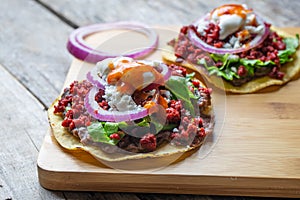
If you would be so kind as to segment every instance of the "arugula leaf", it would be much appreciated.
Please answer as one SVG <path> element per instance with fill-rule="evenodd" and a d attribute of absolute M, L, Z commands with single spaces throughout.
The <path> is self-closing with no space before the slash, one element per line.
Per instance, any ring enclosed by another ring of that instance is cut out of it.
<path fill-rule="evenodd" d="M 176 97 L 182 101 L 184 107 L 189 111 L 192 116 L 196 115 L 195 114 L 194 106 L 192 105 L 190 97 L 189 90 L 187 86 L 185 78 L 177 76 L 171 76 L 169 80 L 167 81 L 165 85 L 167 89 L 169 89 Z"/>

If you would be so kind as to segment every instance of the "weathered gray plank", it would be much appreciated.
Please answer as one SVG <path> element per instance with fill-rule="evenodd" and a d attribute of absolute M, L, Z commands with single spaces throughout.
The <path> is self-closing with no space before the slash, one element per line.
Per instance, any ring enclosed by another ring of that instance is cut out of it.
<path fill-rule="evenodd" d="M 72 58 L 68 53 L 65 47 L 68 35 L 73 29 L 62 22 L 37 3 L 33 1 L 10 0 L 10 1 L 1 2 L 0 7 L 0 21 L 1 27 L 0 42 L 1 46 L 0 51 L 0 62 L 37 97 L 48 107 L 54 99 L 54 97 L 58 95 L 60 91 Z"/>
<path fill-rule="evenodd" d="M 40 187 L 36 173 L 36 161 L 38 153 L 37 147 L 40 147 L 44 134 L 47 129 L 47 125 L 45 113 L 42 106 L 37 100 L 33 98 L 31 94 L 21 85 L 0 65 L 0 78 L 1 82 L 0 89 L 1 98 L 0 103 L 0 117 L 1 121 L 0 126 L 0 144 L 1 148 L 0 155 L 0 199 L 12 198 L 13 199 L 63 199 L 63 196 L 61 192 L 50 192 Z"/>
<path fill-rule="evenodd" d="M 65 199 L 63 192 L 51 192 L 40 187 L 37 176 L 36 162 L 38 151 L 48 127 L 47 117 L 44 108 L 30 93 L 37 97 L 44 105 L 49 106 L 59 93 L 61 89 L 72 58 L 67 52 L 65 46 L 68 35 L 73 29 L 67 25 L 34 1 L 23 1 L 13 0 L 0 3 L 0 23 L 1 27 L 0 42 L 1 46 L 0 51 L 0 63 L 4 65 L 0 67 L 0 78 L 1 82 L 0 87 L 1 96 L 0 103 L 0 137 L 1 141 L 0 162 L 0 199 Z M 91 194 L 87 193 L 81 193 L 76 196 L 76 199 L 85 199 Z M 96 198 L 103 198 L 100 192 Z M 131 199 L 137 196 L 128 194 Z M 118 194 L 111 196 L 112 198 Z M 111 198 L 109 194 L 107 198 Z"/>
<path fill-rule="evenodd" d="M 85 1 L 77 0 L 54 0 L 50 1 L 44 0 L 39 0 L 46 4 L 60 14 L 76 24 L 81 26 L 93 23 L 109 22 L 123 20 L 131 20 L 140 21 L 151 25 L 158 24 L 188 24 L 212 9 L 217 6 L 227 3 L 229 2 L 225 0 L 214 1 L 202 0 L 184 0 L 186 1 L 178 0 L 142 0 L 138 1 L 132 0 L 125 1 L 119 0 L 112 0 L 108 1 L 104 0 L 89 0 Z M 245 3 L 252 8 L 269 22 L 279 27 L 288 26 L 300 26 L 300 14 L 298 10 L 300 7 L 300 1 L 290 0 L 283 0 L 274 2 L 273 0 L 242 0 L 238 1 L 236 0 L 229 3 Z"/>

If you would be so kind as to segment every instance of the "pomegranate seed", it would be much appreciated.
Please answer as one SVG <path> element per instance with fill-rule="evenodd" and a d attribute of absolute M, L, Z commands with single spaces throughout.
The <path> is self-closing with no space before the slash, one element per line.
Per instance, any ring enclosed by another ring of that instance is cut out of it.
<path fill-rule="evenodd" d="M 149 133 L 145 135 L 141 138 L 140 143 L 141 147 L 147 151 L 154 151 L 156 148 L 157 143 L 156 142 L 156 138 L 153 134 Z"/>
<path fill-rule="evenodd" d="M 120 140 L 120 135 L 116 133 L 111 134 L 109 137 L 111 138 L 109 139 Z"/>
<path fill-rule="evenodd" d="M 223 42 L 218 42 L 214 44 L 214 47 L 219 48 L 223 47 Z"/>
<path fill-rule="evenodd" d="M 197 89 L 200 85 L 200 82 L 197 80 L 193 80 L 192 83 Z"/>
<path fill-rule="evenodd" d="M 240 65 L 238 69 L 238 74 L 239 76 L 243 76 L 247 74 L 247 71 L 245 67 L 246 66 Z"/>

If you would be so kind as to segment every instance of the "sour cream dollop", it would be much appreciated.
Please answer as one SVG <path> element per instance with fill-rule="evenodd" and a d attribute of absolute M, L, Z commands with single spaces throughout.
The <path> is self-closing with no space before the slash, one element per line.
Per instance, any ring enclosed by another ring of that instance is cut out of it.
<path fill-rule="evenodd" d="M 255 15 L 251 9 L 248 9 L 246 5 L 232 4 L 227 4 L 214 9 L 210 14 L 210 22 L 216 24 L 220 27 L 219 35 L 219 39 L 222 40 L 226 39 L 227 37 L 236 32 L 239 31 L 247 30 L 249 35 L 253 33 L 254 34 L 259 34 L 262 30 L 264 28 L 258 26 Z M 247 39 L 245 35 L 246 34 L 242 34 L 243 37 L 237 38 L 240 40 Z"/>

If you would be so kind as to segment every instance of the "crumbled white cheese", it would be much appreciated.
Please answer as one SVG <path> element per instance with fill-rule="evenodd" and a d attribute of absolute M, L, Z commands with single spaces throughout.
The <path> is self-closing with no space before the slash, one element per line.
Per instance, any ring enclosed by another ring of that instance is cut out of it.
<path fill-rule="evenodd" d="M 146 93 L 151 96 L 153 96 L 155 94 L 156 90 L 154 89 L 151 90 Z"/>
<path fill-rule="evenodd" d="M 168 104 L 171 100 L 172 95 L 170 91 L 166 90 L 160 90 L 160 93 L 164 98 L 167 102 Z"/>
<path fill-rule="evenodd" d="M 233 48 L 236 48 L 234 49 L 242 47 L 242 45 L 239 40 L 236 40 L 235 44 L 234 42 Z"/>
<path fill-rule="evenodd" d="M 96 63 L 96 65 L 99 77 L 106 77 L 111 70 L 110 69 L 108 66 L 109 64 L 112 60 L 113 59 L 110 58 L 106 59 Z"/>
<path fill-rule="evenodd" d="M 251 13 L 247 13 L 245 21 L 245 24 L 253 24 L 254 23 L 256 19 L 255 14 Z"/>
<path fill-rule="evenodd" d="M 177 73 L 182 74 L 182 70 L 175 70 Z"/>
<path fill-rule="evenodd" d="M 222 46 L 225 48 L 231 49 L 234 48 L 238 48 L 242 46 L 240 42 L 242 40 L 238 40 L 240 39 L 234 36 L 233 36 L 229 39 L 228 43 L 226 43 Z"/>
<path fill-rule="evenodd" d="M 176 127 L 175 129 L 174 127 L 173 132 L 179 132 L 179 131 Z"/>
<path fill-rule="evenodd" d="M 206 30 L 209 23 L 208 21 L 200 21 L 199 25 L 198 23 L 197 26 L 197 32 L 201 34 L 200 35 L 204 36 L 206 32 L 205 33 L 205 28 Z"/>
<path fill-rule="evenodd" d="M 163 95 L 168 99 L 172 98 L 171 97 L 171 94 L 169 90 L 160 90 L 161 94 Z"/>
<path fill-rule="evenodd" d="M 105 94 L 103 97 L 107 100 L 108 104 L 110 107 L 110 111 L 125 111 L 136 110 L 141 109 L 141 106 L 137 106 L 130 95 L 125 94 L 121 93 L 117 90 L 117 87 L 112 85 L 109 85 L 105 87 Z"/>
<path fill-rule="evenodd" d="M 264 28 L 264 26 L 262 25 L 260 25 L 256 27 L 252 26 L 245 26 L 244 28 L 250 32 L 250 33 L 255 34 L 261 34 L 263 32 Z"/>
<path fill-rule="evenodd" d="M 232 45 L 228 43 L 224 43 L 226 44 L 223 44 L 223 48 L 229 49 L 232 48 Z"/>
<path fill-rule="evenodd" d="M 239 59 L 239 56 L 238 55 L 230 54 L 228 57 L 229 60 L 235 60 Z"/>
<path fill-rule="evenodd" d="M 231 45 L 232 46 L 236 43 L 237 39 L 235 36 L 232 36 L 229 41 L 229 42 Z"/>
<path fill-rule="evenodd" d="M 236 67 L 231 67 L 231 70 L 236 73 L 237 73 L 237 71 Z"/>

